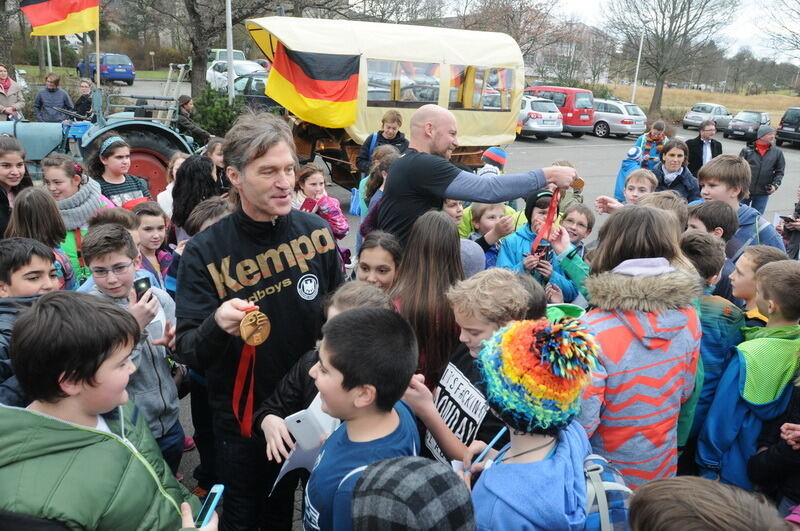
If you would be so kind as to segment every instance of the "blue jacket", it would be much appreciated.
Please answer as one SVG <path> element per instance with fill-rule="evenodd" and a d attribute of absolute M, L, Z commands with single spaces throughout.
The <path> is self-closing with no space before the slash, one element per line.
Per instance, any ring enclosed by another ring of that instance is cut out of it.
<path fill-rule="evenodd" d="M 800 350 L 800 326 L 745 329 L 746 341 L 740 344 L 718 384 L 715 395 L 699 437 L 696 459 L 702 478 L 716 479 L 749 490 L 753 490 L 747 471 L 748 460 L 757 450 L 756 445 L 763 423 L 782 414 L 788 406 L 792 391 L 792 380 L 798 368 L 798 358 L 796 353 Z"/>
<path fill-rule="evenodd" d="M 522 264 L 524 257 L 530 254 L 532 244 L 537 235 L 531 231 L 530 224 L 525 224 L 503 240 L 496 262 L 497 266 L 515 271 L 521 274 L 527 273 Z M 559 287 L 562 291 L 565 302 L 572 302 L 578 295 L 577 287 L 564 274 L 560 267 L 558 258 L 553 254 L 551 261 L 553 269 L 549 282 Z M 542 282 L 541 275 L 533 270 L 531 273 L 538 281 Z M 541 242 L 547 244 L 545 240 Z"/>
<path fill-rule="evenodd" d="M 618 201 L 625 202 L 624 192 L 626 179 L 629 174 L 638 169 L 641 169 L 641 164 L 638 160 L 625 158 L 622 163 L 616 179 L 614 196 Z"/>
<path fill-rule="evenodd" d="M 573 422 L 558 434 L 558 442 L 553 455 L 541 461 L 525 464 L 497 464 L 483 471 L 472 493 L 477 530 L 531 530 L 554 531 L 583 530 L 586 517 L 586 481 L 584 475 L 584 459 L 591 451 L 585 431 L 577 421 Z"/>
<path fill-rule="evenodd" d="M 73 104 L 67 92 L 57 87 L 53 92 L 44 87 L 36 94 L 33 106 L 37 121 L 42 122 L 60 122 L 69 118 L 67 115 L 54 109 L 56 107 L 68 110 L 73 110 Z"/>
<path fill-rule="evenodd" d="M 763 218 L 757 210 L 747 205 L 740 205 L 737 213 L 739 224 L 739 228 L 733 237 L 726 245 L 726 256 L 735 262 L 747 246 L 752 245 L 767 245 L 785 251 L 785 247 L 782 239 L 775 229 L 773 225 Z"/>
<path fill-rule="evenodd" d="M 696 439 L 705 420 L 719 382 L 731 358 L 736 351 L 735 347 L 744 341 L 741 329 L 744 325 L 744 317 L 741 310 L 728 300 L 718 296 L 703 295 L 700 300 L 699 308 L 702 333 L 700 352 L 704 370 L 703 382 L 695 409 L 693 422 L 689 438 Z"/>
<path fill-rule="evenodd" d="M 688 169 L 684 165 L 681 172 L 672 183 L 666 184 L 664 180 L 664 171 L 662 165 L 658 164 L 653 171 L 659 181 L 655 191 L 663 191 L 668 190 L 676 192 L 683 197 L 690 203 L 701 199 L 700 188 L 697 180 Z"/>

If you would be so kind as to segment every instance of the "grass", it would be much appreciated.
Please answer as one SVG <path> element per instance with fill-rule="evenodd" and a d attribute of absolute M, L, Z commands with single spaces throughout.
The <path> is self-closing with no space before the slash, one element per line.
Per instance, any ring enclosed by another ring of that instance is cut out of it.
<path fill-rule="evenodd" d="M 733 115 L 742 110 L 755 110 L 769 113 L 774 125 L 779 120 L 788 107 L 800 105 L 800 96 L 789 95 L 786 90 L 776 93 L 753 95 L 736 94 L 672 88 L 664 88 L 662 99 L 662 113 L 665 117 L 679 120 L 692 105 L 699 102 L 707 102 L 725 105 Z M 636 93 L 636 103 L 646 111 L 652 98 L 654 87 L 648 87 L 638 86 Z M 632 86 L 624 85 L 607 85 L 613 92 L 615 96 L 625 101 L 630 101 Z"/>
<path fill-rule="evenodd" d="M 167 80 L 168 70 L 142 70 L 136 69 L 136 79 L 155 80 Z M 38 65 L 16 65 L 16 68 L 27 70 L 26 79 L 28 82 L 39 83 L 43 83 L 43 77 L 39 73 L 39 69 Z M 58 67 L 54 66 L 52 70 L 63 78 L 77 78 L 75 67 Z"/>

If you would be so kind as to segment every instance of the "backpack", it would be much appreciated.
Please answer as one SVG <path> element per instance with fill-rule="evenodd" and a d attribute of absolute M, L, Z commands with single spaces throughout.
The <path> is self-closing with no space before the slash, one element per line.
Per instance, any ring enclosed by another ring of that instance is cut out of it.
<path fill-rule="evenodd" d="M 590 454 L 584 460 L 584 472 L 587 487 L 586 512 L 587 516 L 584 529 L 592 531 L 624 531 L 628 529 L 628 518 L 629 502 L 633 492 L 625 483 L 623 476 L 604 458 L 595 454 Z"/>
<path fill-rule="evenodd" d="M 349 211 L 350 214 L 354 216 L 361 216 L 360 199 L 360 192 L 358 188 L 351 188 L 351 201 Z M 379 133 L 372 133 L 368 153 L 368 159 L 371 160 L 373 151 L 376 146 L 377 141 Z"/>

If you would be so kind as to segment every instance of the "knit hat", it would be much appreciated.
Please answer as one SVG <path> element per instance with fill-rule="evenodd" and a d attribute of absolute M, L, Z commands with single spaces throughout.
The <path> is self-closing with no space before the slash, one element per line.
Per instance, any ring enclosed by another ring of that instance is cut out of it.
<path fill-rule="evenodd" d="M 629 149 L 626 154 L 627 159 L 638 161 L 641 161 L 642 155 L 642 150 L 639 146 L 634 146 Z"/>
<path fill-rule="evenodd" d="M 757 131 L 756 139 L 759 139 L 768 134 L 776 131 L 775 129 L 768 125 L 764 124 L 759 127 Z"/>
<path fill-rule="evenodd" d="M 530 221 L 532 218 L 533 209 L 540 198 L 547 197 L 553 198 L 553 193 L 550 189 L 542 188 L 528 195 L 525 199 L 525 212 L 526 218 Z"/>
<path fill-rule="evenodd" d="M 188 103 L 192 100 L 191 96 L 185 95 L 181 95 L 178 99 L 178 103 L 181 107 L 186 104 Z"/>
<path fill-rule="evenodd" d="M 479 385 L 494 413 L 512 429 L 528 433 L 541 433 L 564 429 L 580 411 L 582 390 L 590 380 L 591 370 L 597 363 L 598 346 L 587 327 L 576 319 L 566 318 L 552 324 L 545 319 L 513 322 L 499 330 L 487 341 L 478 358 L 478 368 L 481 378 Z"/>
<path fill-rule="evenodd" d="M 352 525 L 354 530 L 388 530 L 395 529 L 471 531 L 475 529 L 474 513 L 469 492 L 466 486 L 450 468 L 435 460 L 419 457 L 399 457 L 374 463 L 367 467 L 357 482 L 353 493 L 352 506 Z"/>
<path fill-rule="evenodd" d="M 502 149 L 498 147 L 490 147 L 483 152 L 482 158 L 484 161 L 492 163 L 502 169 L 506 163 L 507 157 L 506 152 Z"/>
<path fill-rule="evenodd" d="M 462 267 L 466 278 L 470 277 L 486 268 L 485 257 L 485 253 L 479 244 L 469 239 L 460 238 L 460 254 L 462 263 Z"/>

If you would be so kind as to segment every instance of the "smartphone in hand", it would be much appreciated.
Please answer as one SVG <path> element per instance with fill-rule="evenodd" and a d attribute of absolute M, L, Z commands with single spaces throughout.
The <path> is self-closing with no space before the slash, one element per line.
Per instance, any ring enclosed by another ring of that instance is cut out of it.
<path fill-rule="evenodd" d="M 134 289 L 136 296 L 137 301 L 141 300 L 141 299 L 147 291 L 147 290 L 151 288 L 151 283 L 148 277 L 144 277 L 135 280 L 133 284 Z"/>
<path fill-rule="evenodd" d="M 306 198 L 300 207 L 300 210 L 307 212 L 312 212 L 316 206 L 317 205 L 317 201 L 309 197 L 306 197 Z"/>
<path fill-rule="evenodd" d="M 213 515 L 214 511 L 222 496 L 224 489 L 224 485 L 220 484 L 215 484 L 209 491 L 201 508 L 195 520 L 195 525 L 199 528 L 208 525 Z"/>

